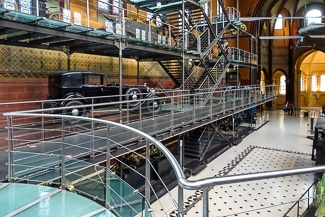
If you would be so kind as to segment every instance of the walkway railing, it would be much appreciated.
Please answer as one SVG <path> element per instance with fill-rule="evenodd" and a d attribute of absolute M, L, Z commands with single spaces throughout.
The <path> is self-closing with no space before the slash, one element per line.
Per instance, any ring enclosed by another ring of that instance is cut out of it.
<path fill-rule="evenodd" d="M 59 115 L 24 113 L 17 112 L 4 114 L 8 119 L 8 181 L 13 182 L 26 182 L 32 184 L 39 184 L 68 190 L 90 198 L 106 207 L 118 216 L 136 216 L 140 214 L 144 216 L 150 216 L 150 200 L 160 200 L 155 186 L 159 185 L 159 190 L 164 189 L 168 193 L 168 189 L 161 177 L 155 163 L 162 159 L 157 151 L 157 145 L 158 141 L 142 132 L 121 124 L 97 119 Z M 131 140 L 141 141 L 144 147 L 135 151 L 131 149 Z M 81 129 L 68 123 L 76 118 L 84 123 L 85 129 Z M 44 119 L 57 118 L 57 124 L 45 127 Z M 31 121 L 30 124 L 20 125 L 20 117 Z M 124 158 L 118 155 L 122 152 L 129 153 L 129 158 Z M 132 186 L 126 182 L 133 179 L 137 180 Z M 139 169 L 139 162 L 145 166 L 143 170 Z M 176 200 L 170 194 L 170 200 L 177 204 Z M 34 120 L 39 119 L 39 124 Z M 162 203 L 160 209 L 164 209 Z M 96 158 L 92 157 L 96 153 Z M 156 154 L 156 158 L 151 157 Z"/>
<path fill-rule="evenodd" d="M 184 216 L 183 204 L 184 200 L 183 190 L 203 190 L 202 201 L 203 216 L 208 216 L 209 189 L 213 186 L 227 184 L 302 174 L 324 172 L 325 166 L 297 169 L 285 170 L 220 177 L 212 177 L 196 180 L 188 180 L 184 174 L 182 169 L 175 157 L 162 143 L 143 132 L 118 123 L 84 117 L 79 117 L 21 112 L 5 113 L 8 120 L 8 133 L 9 173 L 8 177 L 10 182 L 26 181 L 32 183 L 37 183 L 53 185 L 58 185 L 63 188 L 80 193 L 101 202 L 119 216 L 132 215 L 143 211 L 145 216 L 149 216 L 150 195 L 160 200 L 154 189 L 153 179 L 167 188 L 161 179 L 159 173 L 151 162 L 155 153 L 161 157 L 166 158 L 178 182 L 178 195 L 176 200 L 169 194 L 174 205 L 178 210 L 178 216 Z M 143 178 L 138 190 L 133 189 L 121 179 L 124 169 L 132 170 L 134 164 L 130 164 L 130 160 L 124 160 L 115 155 L 111 144 L 116 144 L 119 150 L 127 150 L 145 162 L 144 174 L 136 173 Z M 50 118 L 57 118 L 61 124 L 47 128 L 47 130 L 30 125 L 23 126 L 15 121 L 21 118 L 42 120 Z M 95 127 L 85 131 L 78 131 L 74 126 L 68 125 L 70 119 L 77 118 Z M 136 138 L 145 144 L 144 148 L 133 152 L 126 141 L 132 137 Z M 103 160 L 93 163 L 90 156 L 93 151 L 103 155 Z M 113 172 L 113 165 L 122 165 L 114 171 L 120 172 L 118 177 Z M 34 132 L 33 137 L 27 136 L 30 131 Z M 89 160 L 84 154 L 89 154 Z M 138 193 L 143 189 L 143 194 Z M 46 137 L 41 137 L 45 133 Z M 21 146 L 22 142 L 26 145 Z M 164 204 L 160 203 L 162 208 Z"/>
<path fill-rule="evenodd" d="M 124 124 L 144 132 L 155 137 L 157 140 L 163 140 L 183 133 L 192 129 L 191 127 L 199 127 L 219 120 L 247 110 L 251 108 L 258 108 L 258 106 L 274 99 L 277 97 L 276 86 L 268 85 L 263 95 L 259 86 L 253 86 L 233 87 L 217 91 L 213 91 L 208 89 L 203 90 L 199 90 L 195 93 L 189 93 L 189 91 L 177 90 L 157 90 L 161 104 L 161 108 L 158 112 L 152 109 L 148 109 L 147 104 L 152 105 L 152 99 L 145 99 L 144 95 L 141 100 L 124 100 L 129 98 L 125 95 L 90 98 L 75 98 L 66 100 L 81 101 L 80 106 L 60 107 L 60 103 L 65 100 L 52 100 L 0 103 L 0 111 L 4 112 L 9 111 L 32 111 L 36 113 L 53 114 L 72 113 L 73 109 L 84 110 L 87 117 L 102 119 Z M 54 118 L 43 118 L 42 123 L 38 118 L 34 118 L 35 126 L 39 124 L 46 126 L 55 125 L 58 120 Z M 16 123 L 22 125 L 31 123 L 32 121 L 25 118 L 17 118 Z M 259 112 L 257 115 L 256 127 L 266 122 L 259 118 Z M 3 115 L 0 119 L 0 126 L 4 128 L 7 124 Z M 5 133 L 0 134 L 0 140 L 4 145 L 5 141 Z M 88 130 L 83 124 L 78 124 L 79 129 Z M 138 108 L 130 108 L 131 103 L 133 105 L 138 104 Z M 91 104 L 82 104 L 87 99 Z M 114 102 L 117 98 L 122 100 L 119 102 Z M 54 105 L 56 103 L 58 106 L 49 107 L 48 105 Z M 2 150 L 6 149 L 2 145 Z"/>
<path fill-rule="evenodd" d="M 225 117 L 256 107 L 269 101 L 273 100 L 277 97 L 276 86 L 270 85 L 265 87 L 266 90 L 263 95 L 259 86 L 252 86 L 232 87 L 218 91 L 214 91 L 209 89 L 199 90 L 195 93 L 191 93 L 181 90 L 157 90 L 156 94 L 160 97 L 145 99 L 144 95 L 138 96 L 139 100 L 125 100 L 130 98 L 126 95 L 89 98 L 77 98 L 61 100 L 55 100 L 37 101 L 14 103 L 6 103 L 0 104 L 0 108 L 4 111 L 17 111 L 17 108 L 40 113 L 61 114 L 72 114 L 75 109 L 79 110 L 79 115 L 83 113 L 88 117 L 99 118 L 127 125 L 136 129 L 140 130 L 161 140 L 174 136 L 186 131 L 186 127 L 196 125 L 199 121 L 205 123 L 214 122 Z M 60 107 L 61 102 L 69 100 L 76 102 L 78 106 Z M 161 108 L 157 110 L 150 108 L 154 102 L 159 100 Z M 56 119 L 46 118 L 43 123 L 50 124 L 54 124 Z M 28 123 L 25 118 L 20 118 L 20 124 Z M 6 124 L 4 118 L 0 123 L 4 127 Z M 116 101 L 116 99 L 121 99 L 121 101 Z M 84 127 L 80 124 L 80 128 Z M 89 102 L 87 105 L 85 101 Z"/>
<path fill-rule="evenodd" d="M 302 204 L 305 204 L 304 208 L 306 206 L 308 211 L 310 209 L 311 205 L 313 202 L 315 194 L 314 194 L 316 182 L 314 182 L 305 192 L 292 206 L 283 216 L 283 217 L 292 216 L 298 216 L 296 217 L 302 216 L 300 215 L 306 211 L 306 210 L 301 210 Z"/>

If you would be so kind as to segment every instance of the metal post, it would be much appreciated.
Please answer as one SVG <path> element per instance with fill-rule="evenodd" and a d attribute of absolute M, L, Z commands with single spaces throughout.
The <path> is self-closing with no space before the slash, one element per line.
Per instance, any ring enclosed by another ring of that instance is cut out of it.
<path fill-rule="evenodd" d="M 61 177 L 61 189 L 65 190 L 66 186 L 65 185 L 65 155 L 64 157 L 65 153 L 65 121 L 62 117 L 61 135 L 62 139 L 61 140 L 61 171 L 60 169 Z"/>
<path fill-rule="evenodd" d="M 180 165 L 183 171 L 183 165 L 184 167 L 183 162 L 183 156 L 184 152 L 183 147 L 183 140 L 180 140 Z"/>
<path fill-rule="evenodd" d="M 87 7 L 87 27 L 91 26 L 90 25 L 90 15 L 89 4 L 89 0 L 87 0 L 87 5 L 86 3 Z"/>
<path fill-rule="evenodd" d="M 95 141 L 94 137 L 95 137 L 94 121 L 92 121 L 91 124 L 91 136 L 92 134 L 91 141 L 91 145 L 90 150 L 91 148 L 91 154 L 90 158 L 92 158 L 89 160 L 93 160 L 95 157 Z"/>
<path fill-rule="evenodd" d="M 171 99 L 171 115 L 170 128 L 171 130 L 169 131 L 173 132 L 174 128 L 173 130 L 174 126 L 174 111 L 175 107 L 174 103 L 175 105 L 174 98 L 173 96 Z"/>
<path fill-rule="evenodd" d="M 151 177 L 150 170 L 150 144 L 147 140 L 146 143 L 146 156 L 145 173 L 145 178 L 146 176 L 145 183 L 145 197 L 149 203 L 150 200 L 150 180 L 151 182 L 150 175 Z"/>
<path fill-rule="evenodd" d="M 178 217 L 183 217 L 184 215 L 184 211 L 183 207 L 184 201 L 183 195 L 184 197 L 183 193 L 184 195 L 183 189 L 182 187 L 178 185 L 178 215 L 177 213 Z"/>
<path fill-rule="evenodd" d="M 142 104 L 140 101 L 139 110 L 139 130 L 143 131 L 142 130 L 143 123 L 142 116 Z"/>
<path fill-rule="evenodd" d="M 13 131 L 12 120 L 12 116 L 8 116 L 7 118 L 8 132 L 8 178 L 9 182 L 13 182 L 14 175 L 13 164 L 13 151 L 14 147 L 13 140 Z"/>
<path fill-rule="evenodd" d="M 39 0 L 36 0 L 36 15 L 39 16 Z"/>
<path fill-rule="evenodd" d="M 171 46 L 171 25 L 168 24 L 168 45 Z"/>
<path fill-rule="evenodd" d="M 45 123 L 43 115 L 41 119 L 42 133 L 42 141 L 45 141 L 45 124 L 43 123 Z M 44 102 L 42 102 L 41 105 L 41 109 L 43 110 L 44 108 Z M 42 110 L 42 114 L 44 114 L 44 113 Z"/>
<path fill-rule="evenodd" d="M 109 169 L 110 169 L 110 125 L 107 125 L 107 137 L 106 152 L 106 168 Z"/>
<path fill-rule="evenodd" d="M 119 100 L 120 102 L 124 101 L 122 99 L 122 84 L 123 86 L 122 78 L 123 80 L 122 73 L 122 63 L 123 59 L 122 52 L 122 43 L 123 42 L 119 41 Z M 120 117 L 119 115 L 120 121 L 118 122 L 122 123 L 122 103 L 120 103 L 120 108 L 119 106 L 120 112 Z"/>
<path fill-rule="evenodd" d="M 212 118 L 213 114 L 213 92 L 211 93 L 210 102 L 210 110 L 209 108 L 210 112 L 209 111 L 210 114 L 210 118 Z"/>
<path fill-rule="evenodd" d="M 204 188 L 203 191 L 202 199 L 203 201 L 203 207 L 202 205 L 203 211 L 203 217 L 208 217 L 209 215 L 209 203 L 208 192 L 208 188 Z"/>
<path fill-rule="evenodd" d="M 120 21 L 122 28 L 122 35 L 126 35 L 125 20 L 124 13 L 123 4 L 122 0 L 120 0 L 119 3 L 119 11 Z"/>
<path fill-rule="evenodd" d="M 148 41 L 151 42 L 151 19 L 149 19 L 148 26 Z"/>
<path fill-rule="evenodd" d="M 194 100 L 193 107 L 194 105 L 193 110 L 193 124 L 197 123 L 196 122 L 196 108 L 198 108 L 197 104 L 198 104 L 196 95 L 198 94 L 194 94 Z"/>
<path fill-rule="evenodd" d="M 233 114 L 232 117 L 232 126 L 233 130 L 232 128 L 232 134 L 234 138 L 235 136 L 235 119 Z"/>
<path fill-rule="evenodd" d="M 183 83 L 182 87 L 183 91 L 185 89 L 184 85 L 185 77 L 185 65 L 184 67 L 185 61 L 185 56 L 184 58 L 185 54 L 184 52 L 185 47 L 184 49 L 185 37 L 184 39 L 185 31 L 185 25 L 184 27 L 185 19 L 185 15 L 184 17 L 185 11 L 185 4 L 184 0 L 182 0 L 182 85 Z"/>
<path fill-rule="evenodd" d="M 104 188 L 106 192 L 105 193 L 106 198 L 105 199 L 105 205 L 107 209 L 110 205 L 109 204 L 109 200 L 111 196 L 110 195 L 110 125 L 107 125 L 107 135 L 106 152 L 106 184 L 105 188 Z"/>

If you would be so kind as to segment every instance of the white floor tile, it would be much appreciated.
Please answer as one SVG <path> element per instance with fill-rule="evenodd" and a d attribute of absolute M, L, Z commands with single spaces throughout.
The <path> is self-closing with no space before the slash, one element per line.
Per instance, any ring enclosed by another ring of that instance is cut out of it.
<path fill-rule="evenodd" d="M 264 126 L 243 139 L 241 143 L 231 148 L 213 161 L 207 165 L 206 169 L 195 176 L 189 178 L 194 180 L 217 175 L 231 175 L 298 168 L 311 167 L 314 163 L 311 159 L 312 140 L 306 138 L 308 127 L 310 120 L 306 117 L 292 116 L 284 115 L 282 111 L 269 112 L 271 120 Z M 310 174 L 255 181 L 216 186 L 209 191 L 209 216 L 261 216 L 265 217 L 282 216 L 303 193 L 307 190 L 314 180 L 313 175 Z M 202 204 L 202 200 L 200 200 L 187 212 L 187 216 L 203 216 Z M 187 204 L 191 204 L 196 198 L 201 196 L 201 192 L 188 191 L 184 191 L 184 200 Z M 169 215 L 175 211 L 175 207 L 171 204 L 170 197 L 165 195 L 160 200 Z M 152 205 L 154 217 L 165 216 L 158 203 L 156 202 Z M 170 192 L 177 202 L 177 187 Z M 306 208 L 302 207 L 301 212 Z M 238 163 L 234 167 L 234 162 Z M 296 209 L 293 213 L 296 215 Z M 185 200 L 189 198 L 189 202 Z"/>

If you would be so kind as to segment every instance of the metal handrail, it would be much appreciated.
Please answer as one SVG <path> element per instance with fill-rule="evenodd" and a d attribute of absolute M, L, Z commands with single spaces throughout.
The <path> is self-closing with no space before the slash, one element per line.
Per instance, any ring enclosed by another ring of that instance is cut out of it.
<path fill-rule="evenodd" d="M 300 201 L 302 201 L 305 195 L 308 194 L 307 199 L 307 210 L 309 209 L 310 205 L 310 191 L 317 183 L 318 182 L 314 182 L 301 196 L 289 209 L 284 215 L 283 213 L 283 217 L 286 217 L 294 208 L 295 207 L 297 206 L 297 217 L 300 216 L 299 213 L 299 205 Z"/>
<path fill-rule="evenodd" d="M 158 148 L 164 155 L 170 163 L 175 173 L 178 180 L 179 193 L 178 198 L 178 216 L 184 216 L 183 205 L 184 198 L 183 197 L 183 189 L 192 190 L 203 189 L 203 216 L 208 216 L 208 189 L 214 186 L 219 185 L 242 182 L 265 179 L 287 176 L 311 173 L 317 173 L 325 171 L 325 166 L 321 166 L 306 168 L 297 169 L 281 170 L 274 171 L 268 172 L 254 173 L 230 176 L 220 177 L 211 177 L 202 179 L 194 180 L 187 180 L 181 167 L 178 162 L 169 150 L 160 142 L 154 138 L 141 131 L 128 126 L 110 121 L 94 119 L 85 117 L 79 117 L 60 115 L 38 114 L 29 113 L 25 112 L 12 112 L 3 114 L 8 118 L 9 127 L 10 129 L 11 118 L 14 117 L 53 117 L 65 119 L 76 118 L 86 121 L 103 123 L 108 125 L 117 126 L 126 130 L 134 132 L 140 135 L 145 138 Z M 9 143 L 10 141 L 10 133 L 9 135 Z M 12 151 L 12 147 L 8 150 Z"/>

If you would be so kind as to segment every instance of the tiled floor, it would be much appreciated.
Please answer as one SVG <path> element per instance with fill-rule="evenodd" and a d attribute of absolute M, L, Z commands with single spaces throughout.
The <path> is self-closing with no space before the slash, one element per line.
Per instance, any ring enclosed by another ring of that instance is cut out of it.
<path fill-rule="evenodd" d="M 292 116 L 284 115 L 282 111 L 277 111 L 273 112 L 269 112 L 270 121 L 264 126 L 247 137 L 239 144 L 233 147 L 213 161 L 202 172 L 190 178 L 194 180 L 206 177 L 230 175 L 268 171 L 310 167 L 314 165 L 314 161 L 311 161 L 312 140 L 306 138 L 310 119 L 307 117 Z M 280 178 L 271 179 L 216 186 L 209 191 L 209 216 L 253 216 L 274 217 L 283 216 L 292 205 L 309 187 L 313 183 L 314 179 L 312 173 L 307 175 L 291 176 Z M 203 216 L 202 200 L 197 200 L 202 196 L 202 191 L 184 191 L 184 206 L 189 207 L 186 216 Z M 170 197 L 166 195 L 160 201 L 165 209 L 164 213 L 157 202 L 151 205 L 154 211 L 154 217 L 165 216 L 166 212 L 171 216 L 175 216 L 175 209 L 171 201 Z M 300 212 L 301 214 L 307 205 L 307 198 L 301 204 Z M 171 195 L 177 200 L 177 188 L 171 191 Z M 297 216 L 297 209 L 295 209 L 286 216 Z"/>

